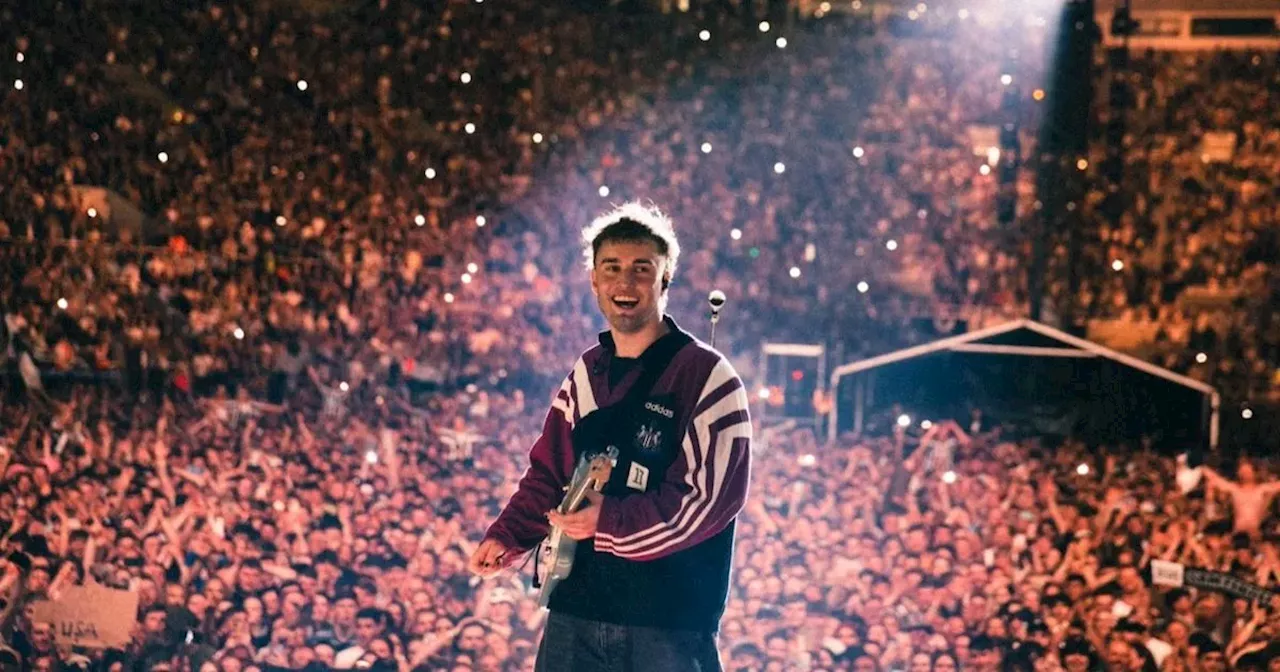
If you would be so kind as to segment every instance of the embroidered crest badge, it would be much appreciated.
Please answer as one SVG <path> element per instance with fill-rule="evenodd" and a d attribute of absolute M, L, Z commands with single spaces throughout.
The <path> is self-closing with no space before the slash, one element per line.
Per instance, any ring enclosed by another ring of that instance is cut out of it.
<path fill-rule="evenodd" d="M 635 438 L 635 443 L 636 447 L 645 452 L 651 452 L 659 448 L 662 442 L 662 431 L 650 425 L 646 424 L 640 427 Z"/>

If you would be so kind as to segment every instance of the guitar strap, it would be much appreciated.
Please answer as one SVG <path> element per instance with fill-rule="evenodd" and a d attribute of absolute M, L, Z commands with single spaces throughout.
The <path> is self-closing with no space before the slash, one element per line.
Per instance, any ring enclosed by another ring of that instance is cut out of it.
<path fill-rule="evenodd" d="M 625 419 L 643 405 L 660 376 L 664 373 L 679 350 L 692 341 L 692 337 L 680 330 L 673 330 L 653 343 L 640 357 L 640 373 L 622 397 L 614 403 L 597 409 L 580 420 L 573 429 L 573 445 L 578 446 L 604 446 L 608 436 L 607 432 L 617 427 L 619 422 Z M 534 555 L 533 587 L 541 588 L 538 567 L 538 553 L 535 549 Z"/>

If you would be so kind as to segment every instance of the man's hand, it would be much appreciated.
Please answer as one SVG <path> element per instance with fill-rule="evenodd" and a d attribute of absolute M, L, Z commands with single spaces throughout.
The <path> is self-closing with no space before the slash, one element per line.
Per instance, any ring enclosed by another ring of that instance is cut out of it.
<path fill-rule="evenodd" d="M 587 502 L 585 508 L 570 514 L 561 514 L 555 511 L 549 512 L 547 517 L 549 522 L 563 531 L 566 535 L 575 540 L 581 541 L 595 536 L 597 529 L 603 495 L 597 492 L 588 489 L 585 494 Z"/>
<path fill-rule="evenodd" d="M 508 549 L 495 539 L 490 538 L 482 541 L 473 553 L 468 562 L 468 571 L 485 578 L 491 577 L 515 562 L 517 554 Z"/>

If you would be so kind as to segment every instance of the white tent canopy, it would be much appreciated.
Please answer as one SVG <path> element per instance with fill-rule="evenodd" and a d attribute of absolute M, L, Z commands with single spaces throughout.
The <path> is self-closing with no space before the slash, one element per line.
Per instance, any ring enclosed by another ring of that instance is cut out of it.
<path fill-rule="evenodd" d="M 1040 323 L 1025 318 L 1000 325 L 970 332 L 839 366 L 833 370 L 831 377 L 831 390 L 834 395 L 842 378 L 901 361 L 940 352 L 963 352 L 1034 357 L 1104 358 L 1199 392 L 1207 397 L 1210 405 L 1209 430 L 1210 449 L 1218 445 L 1220 395 L 1214 387 L 1199 381 Z M 1000 344 L 982 342 L 994 337 L 1024 329 L 1062 344 L 1050 347 Z M 840 403 L 832 406 L 829 426 L 832 433 L 837 432 Z"/>

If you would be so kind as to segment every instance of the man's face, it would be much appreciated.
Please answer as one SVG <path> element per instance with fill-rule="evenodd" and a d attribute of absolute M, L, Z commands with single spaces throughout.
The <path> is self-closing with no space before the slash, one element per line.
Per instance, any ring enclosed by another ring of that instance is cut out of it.
<path fill-rule="evenodd" d="M 238 574 L 238 584 L 243 588 L 250 591 L 256 589 L 258 585 L 259 571 L 253 567 L 242 567 Z"/>
<path fill-rule="evenodd" d="M 38 651 L 46 651 L 52 648 L 53 636 L 53 626 L 47 623 L 35 623 L 31 629 L 31 638 L 33 648 Z"/>
<path fill-rule="evenodd" d="M 1107 658 L 1108 668 L 1113 672 L 1122 672 L 1126 670 L 1130 667 L 1132 648 L 1123 640 L 1117 639 L 1112 641 L 1107 650 Z"/>
<path fill-rule="evenodd" d="M 1089 657 L 1083 654 L 1073 653 L 1065 657 L 1063 661 L 1064 669 L 1068 672 L 1085 672 L 1089 667 Z"/>
<path fill-rule="evenodd" d="M 366 618 L 362 617 L 357 619 L 356 628 L 357 639 L 362 643 L 362 646 L 367 646 L 369 642 L 379 635 L 377 622 L 371 618 Z"/>
<path fill-rule="evenodd" d="M 787 658 L 789 648 L 786 639 L 775 637 L 770 639 L 766 643 L 766 653 L 771 658 Z"/>
<path fill-rule="evenodd" d="M 470 625 L 462 630 L 459 636 L 458 644 L 458 648 L 465 651 L 475 651 L 481 649 L 484 644 L 484 637 L 485 633 L 484 628 L 477 625 Z"/>
<path fill-rule="evenodd" d="M 154 611 L 146 614 L 144 621 L 144 627 L 147 632 L 153 634 L 158 634 L 164 631 L 166 619 L 165 613 L 161 611 Z"/>
<path fill-rule="evenodd" d="M 306 647 L 302 647 L 293 650 L 290 655 L 290 661 L 293 668 L 298 669 L 303 668 L 316 659 L 315 651 Z"/>
<path fill-rule="evenodd" d="M 611 241 L 603 243 L 595 255 L 595 264 L 590 276 L 592 289 L 602 313 L 613 330 L 625 334 L 637 333 L 660 319 L 660 302 L 663 292 L 662 285 L 666 262 L 665 257 L 659 253 L 656 243 L 647 241 Z"/>
<path fill-rule="evenodd" d="M 32 592 L 43 592 L 50 586 L 50 574 L 47 568 L 39 567 L 33 567 L 28 575 L 27 584 L 28 590 Z"/>
<path fill-rule="evenodd" d="M 171 584 L 166 587 L 166 604 L 172 606 L 182 606 L 185 601 L 185 591 L 181 585 Z"/>
<path fill-rule="evenodd" d="M 351 624 L 355 616 L 356 606 L 355 600 L 349 597 L 345 597 L 335 602 L 333 610 L 333 619 L 335 623 L 346 625 Z"/>
<path fill-rule="evenodd" d="M 416 614 L 411 627 L 411 634 L 417 636 L 421 636 L 432 631 L 434 627 L 436 619 L 435 614 L 429 611 L 421 611 Z"/>
<path fill-rule="evenodd" d="M 1227 668 L 1226 659 L 1223 651 L 1211 651 L 1202 654 L 1199 658 L 1200 664 L 1200 670 L 1203 672 L 1224 672 Z"/>
<path fill-rule="evenodd" d="M 865 655 L 857 657 L 854 662 L 853 668 L 855 672 L 875 672 L 876 668 L 875 660 L 872 657 Z"/>
<path fill-rule="evenodd" d="M 1120 571 L 1119 580 L 1122 588 L 1128 593 L 1135 593 L 1143 589 L 1144 583 L 1140 573 L 1136 568 L 1130 567 L 1126 567 Z"/>
<path fill-rule="evenodd" d="M 1001 663 L 999 650 L 992 648 L 988 648 L 978 651 L 973 651 L 971 660 L 973 665 L 977 670 L 986 671 L 993 671 L 999 668 Z"/>

